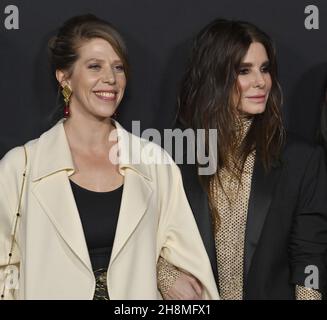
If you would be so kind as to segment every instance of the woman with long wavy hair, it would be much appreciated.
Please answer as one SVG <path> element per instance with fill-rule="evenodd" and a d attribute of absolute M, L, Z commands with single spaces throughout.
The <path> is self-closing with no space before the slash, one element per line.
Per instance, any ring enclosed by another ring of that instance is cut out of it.
<path fill-rule="evenodd" d="M 282 95 L 277 78 L 277 67 L 275 49 L 269 36 L 254 25 L 246 22 L 217 19 L 206 26 L 195 39 L 189 64 L 182 83 L 179 99 L 179 121 L 183 128 L 217 130 L 217 171 L 211 175 L 199 175 L 199 165 L 183 164 L 181 168 L 186 192 L 215 273 L 221 299 L 320 299 L 326 276 L 327 222 L 327 179 L 322 150 L 318 147 L 309 145 L 286 133 L 283 126 L 281 113 Z M 166 299 L 198 299 L 202 287 L 195 278 L 179 270 L 161 259 L 158 265 L 158 285 Z M 205 151 L 209 152 L 208 137 L 205 142 Z"/>

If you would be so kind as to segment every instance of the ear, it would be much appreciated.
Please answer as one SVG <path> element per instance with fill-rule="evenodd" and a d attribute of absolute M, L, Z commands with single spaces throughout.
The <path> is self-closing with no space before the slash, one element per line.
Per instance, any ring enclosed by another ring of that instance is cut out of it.
<path fill-rule="evenodd" d="M 64 87 L 66 85 L 70 86 L 67 75 L 64 71 L 60 70 L 56 70 L 56 78 L 59 83 L 60 83 L 61 87 Z"/>

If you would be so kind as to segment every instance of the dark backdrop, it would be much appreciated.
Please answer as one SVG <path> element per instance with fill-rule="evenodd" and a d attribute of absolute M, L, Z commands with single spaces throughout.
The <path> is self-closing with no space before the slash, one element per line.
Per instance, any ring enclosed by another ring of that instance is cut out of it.
<path fill-rule="evenodd" d="M 160 130 L 172 127 L 175 114 L 177 89 L 185 64 L 191 39 L 202 27 L 215 18 L 220 17 L 247 20 L 256 24 L 272 36 L 276 43 L 278 52 L 280 80 L 284 91 L 284 115 L 287 128 L 310 140 L 314 140 L 319 118 L 323 90 L 326 81 L 327 61 L 327 2 L 298 0 L 294 1 L 276 0 L 272 1 L 252 0 L 202 0 L 198 1 L 184 0 L 73 0 L 69 1 L 21 0 L 6 1 L 0 0 L 0 83 L 1 105 L 0 128 L 0 158 L 11 148 L 39 136 L 47 127 L 47 119 L 56 104 L 56 91 L 47 61 L 46 43 L 48 39 L 65 20 L 73 15 L 90 12 L 113 23 L 122 33 L 127 43 L 132 70 L 132 78 L 128 85 L 127 93 L 119 111 L 119 121 L 130 131 L 132 120 L 141 120 L 142 129 L 153 127 Z M 307 30 L 304 25 L 306 6 L 312 4 L 319 7 L 319 30 Z M 19 30 L 7 30 L 4 25 L 6 15 L 4 11 L 7 5 L 16 5 L 19 10 Z"/>

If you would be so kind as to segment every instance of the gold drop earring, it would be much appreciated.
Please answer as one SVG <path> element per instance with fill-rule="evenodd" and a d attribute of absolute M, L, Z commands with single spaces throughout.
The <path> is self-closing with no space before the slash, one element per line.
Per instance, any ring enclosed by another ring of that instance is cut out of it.
<path fill-rule="evenodd" d="M 65 103 L 64 112 L 64 117 L 67 118 L 71 115 L 70 114 L 69 104 L 72 93 L 72 91 L 68 85 L 65 85 L 62 90 L 62 94 L 64 98 Z"/>

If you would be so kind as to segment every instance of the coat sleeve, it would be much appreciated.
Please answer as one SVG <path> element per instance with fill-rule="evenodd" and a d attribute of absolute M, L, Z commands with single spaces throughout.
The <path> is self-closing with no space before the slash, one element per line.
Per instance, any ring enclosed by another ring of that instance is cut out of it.
<path fill-rule="evenodd" d="M 174 164 L 167 165 L 168 173 L 165 177 L 161 176 L 161 202 L 160 206 L 161 214 L 161 218 L 159 222 L 159 228 L 160 238 L 162 239 L 160 255 L 170 263 L 176 267 L 195 276 L 203 284 L 204 294 L 203 299 L 219 299 L 218 292 L 210 262 L 192 212 L 184 191 L 181 175 L 178 167 Z"/>
<path fill-rule="evenodd" d="M 321 148 L 317 147 L 313 151 L 308 163 L 301 183 L 297 209 L 294 218 L 290 242 L 291 280 L 293 284 L 304 286 L 323 291 L 326 285 L 326 265 L 327 243 L 327 178 L 325 161 L 323 152 Z"/>
<path fill-rule="evenodd" d="M 13 232 L 18 202 L 18 187 L 20 183 L 18 180 L 22 175 L 24 168 L 23 162 L 24 158 L 22 147 L 18 147 L 8 152 L 0 162 L 0 291 L 1 299 L 15 299 L 18 295 L 18 286 L 19 286 L 17 277 L 19 277 L 18 271 L 19 269 L 19 253 L 17 245 L 14 241 L 13 246 L 13 250 L 11 250 L 13 236 Z M 8 265 L 9 259 L 9 253 L 11 253 L 10 265 Z"/>

